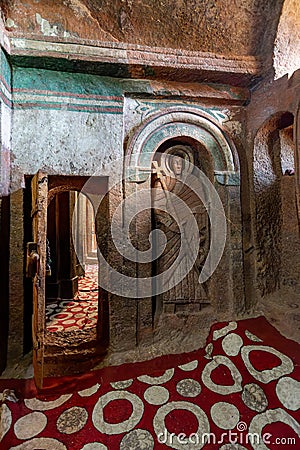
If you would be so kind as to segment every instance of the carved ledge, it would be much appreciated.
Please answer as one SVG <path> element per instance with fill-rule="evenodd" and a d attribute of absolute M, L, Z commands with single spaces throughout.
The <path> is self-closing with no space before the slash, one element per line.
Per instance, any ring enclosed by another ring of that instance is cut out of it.
<path fill-rule="evenodd" d="M 58 69 L 63 68 L 62 63 L 63 60 L 66 70 L 92 71 L 101 75 L 108 69 L 108 75 L 131 78 L 165 79 L 177 81 L 194 82 L 220 82 L 230 84 L 234 86 L 248 86 L 257 81 L 264 71 L 264 64 L 261 58 L 250 56 L 228 55 L 189 51 L 170 48 L 151 47 L 125 43 L 104 42 L 70 38 L 65 39 L 56 37 L 24 36 L 15 32 L 8 32 L 2 26 L 0 42 L 9 55 L 21 64 L 25 64 L 25 58 L 30 58 L 32 64 L 35 59 L 34 65 L 47 68 L 47 64 L 51 65 L 48 59 L 52 59 L 52 68 L 57 65 Z M 26 64 L 30 64 L 27 59 Z"/>

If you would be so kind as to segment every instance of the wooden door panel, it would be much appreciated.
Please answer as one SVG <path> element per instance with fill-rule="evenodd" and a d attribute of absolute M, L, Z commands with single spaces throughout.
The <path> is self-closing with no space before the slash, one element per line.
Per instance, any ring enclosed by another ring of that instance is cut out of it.
<path fill-rule="evenodd" d="M 48 192 L 48 175 L 40 171 L 32 178 L 32 213 L 31 211 L 32 220 L 33 240 L 37 245 L 37 249 L 39 256 L 39 260 L 36 274 L 33 279 L 33 315 L 32 320 L 33 342 L 33 361 L 35 382 L 38 388 L 43 388 L 44 366 L 44 351 L 45 329 L 45 286 L 46 264 L 46 249 L 47 227 L 47 214 Z"/>

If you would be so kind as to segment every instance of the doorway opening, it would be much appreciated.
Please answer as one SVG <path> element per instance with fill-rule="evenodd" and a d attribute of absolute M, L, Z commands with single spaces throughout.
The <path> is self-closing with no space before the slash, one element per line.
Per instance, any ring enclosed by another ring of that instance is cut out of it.
<path fill-rule="evenodd" d="M 91 201 L 85 196 L 74 190 L 55 193 L 48 206 L 47 227 L 46 283 L 46 303 L 45 307 L 46 327 L 47 332 L 68 332 L 96 327 L 98 319 L 98 308 L 99 298 L 97 244 L 95 228 L 95 216 Z M 73 243 L 73 236 L 78 241 Z M 75 231 L 72 237 L 72 227 Z M 79 254 L 75 253 L 75 247 Z"/>
<path fill-rule="evenodd" d="M 31 179 L 31 194 L 32 242 L 27 243 L 27 251 L 32 247 L 31 254 L 27 253 L 28 263 L 28 273 L 32 280 L 32 296 L 33 300 L 32 329 L 34 377 L 38 389 L 45 389 L 52 386 L 51 377 L 85 372 L 93 368 L 103 357 L 107 350 L 109 342 L 108 297 L 106 292 L 98 286 L 98 267 L 96 237 L 100 237 L 108 225 L 108 201 L 102 201 L 107 191 L 108 177 L 52 176 L 40 171 Z M 84 253 L 84 260 L 80 257 L 77 245 L 75 250 L 75 242 L 80 235 L 82 244 L 80 251 Z M 83 199 L 81 210 L 75 206 L 80 195 Z M 81 193 L 89 180 L 89 186 L 85 195 Z M 73 222 L 79 235 L 74 237 Z M 37 260 L 39 264 L 32 264 Z"/>

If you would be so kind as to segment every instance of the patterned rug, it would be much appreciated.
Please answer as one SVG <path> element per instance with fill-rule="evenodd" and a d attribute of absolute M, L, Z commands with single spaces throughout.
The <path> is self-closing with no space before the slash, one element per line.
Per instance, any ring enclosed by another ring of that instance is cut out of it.
<path fill-rule="evenodd" d="M 59 395 L 37 396 L 32 380 L 0 380 L 0 389 L 4 389 L 0 431 L 1 449 L 24 450 L 40 449 L 51 450 L 110 450 L 180 449 L 235 450 L 252 449 L 300 449 L 300 367 L 300 353 L 298 344 L 281 336 L 263 317 L 259 318 L 213 325 L 205 349 L 186 354 L 165 356 L 146 362 L 102 369 L 72 380 L 71 386 L 66 378 L 55 381 L 62 383 Z M 19 400 L 15 401 L 13 394 L 9 389 L 13 389 Z"/>
<path fill-rule="evenodd" d="M 98 297 L 97 266 L 90 266 L 92 265 L 86 267 L 85 276 L 78 280 L 78 292 L 73 300 L 62 300 L 46 305 L 46 327 L 49 332 L 64 331 L 70 331 L 89 328 L 96 326 L 98 315 Z"/>

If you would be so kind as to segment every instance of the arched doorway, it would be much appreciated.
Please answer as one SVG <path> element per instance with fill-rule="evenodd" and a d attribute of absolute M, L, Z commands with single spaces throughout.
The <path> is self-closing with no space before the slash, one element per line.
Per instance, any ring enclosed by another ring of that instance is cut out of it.
<path fill-rule="evenodd" d="M 82 190 L 89 177 L 49 176 L 42 172 L 38 172 L 33 178 L 31 183 L 32 197 L 32 226 L 33 242 L 28 245 L 31 250 L 29 261 L 34 262 L 31 266 L 30 270 L 33 281 L 33 359 L 35 380 L 38 388 L 46 388 L 52 386 L 51 376 L 72 375 L 83 372 L 92 368 L 99 362 L 108 349 L 108 310 L 106 293 L 99 289 L 97 285 L 97 279 L 91 280 L 93 284 L 91 291 L 95 294 L 96 298 L 90 298 L 94 306 L 86 305 L 91 310 L 85 312 L 73 311 L 86 302 L 81 298 L 85 293 L 80 291 L 80 280 L 84 280 L 88 268 L 77 257 L 72 240 L 72 232 L 73 214 L 78 193 Z M 83 204 L 85 216 L 85 226 L 95 219 L 95 235 L 107 220 L 107 211 L 102 208 L 101 214 L 97 212 L 94 218 L 89 205 L 87 211 L 87 195 Z M 70 307 L 70 311 L 60 311 L 54 319 L 59 319 L 60 314 L 69 316 L 62 318 L 61 325 L 72 325 L 72 329 L 62 328 L 47 323 L 46 318 L 50 319 L 51 313 L 47 316 L 47 307 L 54 304 L 60 308 Z M 90 196 L 103 197 L 107 187 L 107 177 L 94 177 L 90 185 Z M 95 262 L 95 252 L 85 251 L 85 263 Z M 82 215 L 79 210 L 79 221 L 77 225 L 82 225 Z M 76 326 L 73 324 L 75 319 L 79 319 Z M 93 227 L 89 226 L 89 231 L 93 232 Z M 98 279 L 98 269 L 94 274 Z M 78 314 L 84 315 L 80 317 L 74 317 Z M 95 246 L 95 241 L 91 243 Z"/>
<path fill-rule="evenodd" d="M 193 281 L 191 296 L 174 293 L 169 297 L 142 299 L 138 304 L 137 316 L 142 319 L 138 324 L 138 337 L 142 341 L 144 336 L 154 335 L 160 342 L 164 339 L 168 341 L 170 333 L 176 333 L 182 340 L 186 339 L 185 327 L 194 327 L 195 329 L 212 322 L 218 314 L 244 310 L 246 306 L 244 288 L 242 227 L 239 158 L 234 144 L 222 125 L 205 110 L 180 105 L 164 109 L 151 115 L 135 130 L 126 144 L 125 174 L 126 172 L 125 198 L 134 194 L 138 199 L 139 193 L 143 194 L 158 184 L 155 163 L 160 164 L 160 156 L 178 145 L 186 148 L 188 153 L 193 153 L 196 165 L 208 177 L 225 213 L 227 229 L 227 234 L 224 238 L 225 247 L 223 255 L 214 268 L 203 294 L 198 295 Z M 137 226 L 139 248 L 147 248 L 149 237 L 154 228 L 158 228 L 159 220 L 153 220 L 145 210 L 141 222 L 142 226 Z M 136 278 L 150 277 L 161 268 L 156 265 L 137 264 L 136 269 Z M 211 235 L 211 223 L 206 229 L 206 235 Z M 208 222 L 203 213 L 204 224 Z M 150 319 L 150 309 L 152 313 L 152 323 Z"/>

